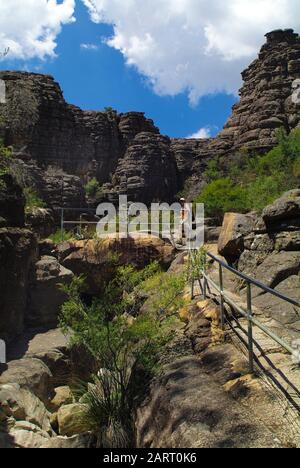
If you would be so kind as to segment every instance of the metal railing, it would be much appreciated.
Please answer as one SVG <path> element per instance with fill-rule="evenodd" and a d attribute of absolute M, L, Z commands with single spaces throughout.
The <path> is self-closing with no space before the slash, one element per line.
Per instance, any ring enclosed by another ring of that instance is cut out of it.
<path fill-rule="evenodd" d="M 296 350 L 288 343 L 269 329 L 254 317 L 252 301 L 252 286 L 255 286 L 266 293 L 268 293 L 294 306 L 299 307 L 300 313 L 300 302 L 287 296 L 244 274 L 231 267 L 219 258 L 209 252 L 204 255 L 206 257 L 202 271 L 203 283 L 202 291 L 204 299 L 208 299 L 207 290 L 209 286 L 213 287 L 218 293 L 220 297 L 220 302 L 221 324 L 223 330 L 225 326 L 226 316 L 225 305 L 226 303 L 242 316 L 247 319 L 248 325 L 248 343 L 249 365 L 250 373 L 254 373 L 254 347 L 255 341 L 253 337 L 253 326 L 258 327 L 261 331 L 293 356 Z M 247 307 L 244 308 L 236 303 L 224 290 L 224 268 L 232 273 L 237 277 L 241 278 L 246 284 L 247 290 Z M 211 279 L 207 271 L 207 257 L 219 264 L 219 285 Z M 194 262 L 194 255 L 191 251 L 191 261 Z M 194 290 L 194 284 L 192 284 L 192 295 Z M 198 282 L 201 284 L 201 277 Z M 193 277 L 192 283 L 195 281 Z"/>

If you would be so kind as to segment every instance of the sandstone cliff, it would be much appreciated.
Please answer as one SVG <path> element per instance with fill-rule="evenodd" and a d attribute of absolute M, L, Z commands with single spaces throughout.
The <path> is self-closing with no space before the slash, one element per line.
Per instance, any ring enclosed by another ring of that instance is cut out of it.
<path fill-rule="evenodd" d="M 288 132 L 299 124 L 300 116 L 297 107 L 292 101 L 292 85 L 295 79 L 300 78 L 300 40 L 298 35 L 291 30 L 279 30 L 266 34 L 267 42 L 262 48 L 257 59 L 243 73 L 244 84 L 240 92 L 240 101 L 234 106 L 232 115 L 219 135 L 215 139 L 201 140 L 169 139 L 161 136 L 151 120 L 145 118 L 144 114 L 133 112 L 120 115 L 113 111 L 103 112 L 84 111 L 65 102 L 61 89 L 51 76 L 20 72 L 0 72 L 0 78 L 6 82 L 7 104 L 0 107 L 0 133 L 8 145 L 13 145 L 23 160 L 34 159 L 43 170 L 51 166 L 59 167 L 67 174 L 80 177 L 82 184 L 94 176 L 103 186 L 104 197 L 114 200 L 119 193 L 129 192 L 131 198 L 146 202 L 156 199 L 170 200 L 185 185 L 191 198 L 198 192 L 205 182 L 203 172 L 209 159 L 218 156 L 224 166 L 228 160 L 242 149 L 264 152 L 272 148 L 276 142 L 275 130 L 283 126 Z M 46 199 L 61 196 L 61 185 L 48 193 L 46 184 Z M 70 195 L 64 202 L 73 206 L 81 202 L 77 198 L 75 203 Z"/>

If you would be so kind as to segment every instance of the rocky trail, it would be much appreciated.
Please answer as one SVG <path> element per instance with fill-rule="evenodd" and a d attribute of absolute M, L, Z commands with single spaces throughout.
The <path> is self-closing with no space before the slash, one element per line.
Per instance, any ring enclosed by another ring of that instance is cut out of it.
<path fill-rule="evenodd" d="M 299 442 L 299 418 L 288 415 L 278 395 L 270 390 L 261 379 L 249 375 L 247 360 L 241 351 L 231 343 L 229 338 L 223 343 L 216 344 L 212 323 L 212 317 L 217 317 L 216 305 L 210 301 L 202 301 L 192 307 L 189 312 L 188 324 L 178 328 L 175 339 L 165 353 L 163 358 L 164 366 L 163 376 L 154 384 L 149 397 L 139 411 L 137 421 L 138 445 L 142 447 L 181 448 L 187 447 L 210 448 L 279 448 L 296 446 Z"/>

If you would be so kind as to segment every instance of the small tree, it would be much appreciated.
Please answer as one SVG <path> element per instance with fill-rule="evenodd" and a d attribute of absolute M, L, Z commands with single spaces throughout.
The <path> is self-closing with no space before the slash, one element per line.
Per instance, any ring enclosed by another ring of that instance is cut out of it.
<path fill-rule="evenodd" d="M 87 416 L 93 429 L 97 432 L 100 447 L 123 447 L 125 435 L 129 444 L 133 428 L 131 416 L 137 387 L 140 383 L 137 378 L 137 369 L 143 370 L 144 374 L 154 372 L 159 359 L 160 350 L 172 337 L 171 330 L 174 314 L 183 306 L 182 292 L 185 282 L 185 276 L 175 276 L 162 273 L 155 262 L 140 272 L 131 266 L 119 268 L 115 279 L 108 284 L 103 295 L 89 306 L 81 300 L 81 292 L 84 286 L 84 278 L 78 277 L 70 285 L 62 287 L 69 299 L 63 306 L 60 323 L 64 331 L 72 334 L 72 342 L 86 346 L 99 363 L 99 372 L 88 387 L 84 386 L 83 400 L 87 405 Z M 149 294 L 151 296 L 150 305 L 145 313 L 138 313 Z"/>
<path fill-rule="evenodd" d="M 86 184 L 85 189 L 86 195 L 91 198 L 101 198 L 102 192 L 102 188 L 100 184 L 96 178 L 93 178 Z"/>

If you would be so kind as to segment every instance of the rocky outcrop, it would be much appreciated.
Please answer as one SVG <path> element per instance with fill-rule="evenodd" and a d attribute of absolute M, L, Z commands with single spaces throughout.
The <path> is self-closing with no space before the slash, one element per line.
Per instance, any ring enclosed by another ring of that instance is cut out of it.
<path fill-rule="evenodd" d="M 26 226 L 36 234 L 39 238 L 44 239 L 48 238 L 55 230 L 55 223 L 53 213 L 49 209 L 34 207 L 26 213 Z"/>
<path fill-rule="evenodd" d="M 276 228 L 276 223 L 278 224 L 279 221 L 287 222 L 289 220 L 294 220 L 300 219 L 300 189 L 296 189 L 286 193 L 272 205 L 268 206 L 263 210 L 262 217 L 267 226 L 270 228 L 275 224 L 275 230 Z"/>
<path fill-rule="evenodd" d="M 0 228 L 5 226 L 20 227 L 24 227 L 25 218 L 24 214 L 25 202 L 25 198 L 22 189 L 15 179 L 10 173 L 5 173 L 0 176 Z"/>
<path fill-rule="evenodd" d="M 41 400 L 28 390 L 20 387 L 18 384 L 9 384 L 0 385 L 0 418 L 2 421 L 11 418 L 16 422 L 19 421 L 26 421 L 37 426 L 51 436 L 53 432 L 50 423 L 50 414 L 46 409 Z"/>
<path fill-rule="evenodd" d="M 91 428 L 87 421 L 87 408 L 85 404 L 76 403 L 62 406 L 59 410 L 57 415 L 58 419 L 59 431 L 60 435 L 65 436 L 71 437 L 77 434 L 86 432 Z"/>
<path fill-rule="evenodd" d="M 245 215 L 234 213 L 226 213 L 224 219 L 218 243 L 218 249 L 220 254 L 226 258 L 231 262 L 233 262 L 239 258 L 244 249 L 244 237 L 249 234 L 250 234 L 253 229 L 254 225 L 254 217 L 250 215 Z"/>
<path fill-rule="evenodd" d="M 84 183 L 78 176 L 69 174 L 62 170 L 59 165 L 48 165 L 45 169 L 38 166 L 37 161 L 24 159 L 24 161 L 15 157 L 11 159 L 9 166 L 11 170 L 15 175 L 18 180 L 19 185 L 24 189 L 29 187 L 32 191 L 38 195 L 52 211 L 52 215 L 56 222 L 60 214 L 59 208 L 63 207 L 70 208 L 87 208 L 87 203 L 85 197 Z M 71 210 L 64 213 L 66 218 L 74 216 Z M 29 219 L 29 225 L 31 220 Z"/>
<path fill-rule="evenodd" d="M 84 449 L 93 447 L 94 438 L 91 433 L 82 434 L 69 437 L 64 437 L 60 436 L 51 438 L 47 441 L 41 446 L 38 448 L 47 449 Z"/>
<path fill-rule="evenodd" d="M 275 130 L 282 127 L 289 131 L 297 126 L 300 120 L 296 105 L 292 101 L 292 82 L 300 76 L 300 47 L 299 36 L 291 30 L 279 30 L 266 34 L 267 42 L 262 48 L 258 58 L 242 74 L 245 83 L 240 93 L 241 97 L 240 101 L 233 109 L 233 113 L 220 136 L 231 142 L 235 150 L 245 147 L 252 150 L 265 152 L 273 147 L 276 143 Z"/>
<path fill-rule="evenodd" d="M 294 190 L 286 193 L 272 204 L 264 209 L 261 217 L 257 215 L 251 214 L 251 221 L 246 230 L 243 224 L 235 224 L 235 230 L 226 228 L 231 217 L 245 219 L 245 215 L 236 215 L 228 214 L 225 218 L 222 234 L 219 243 L 219 253 L 223 254 L 228 260 L 232 260 L 231 256 L 234 252 L 234 263 L 240 271 L 257 280 L 271 288 L 275 289 L 296 300 L 300 300 L 299 278 L 300 268 L 300 227 L 299 223 L 300 211 L 300 203 L 299 190 Z M 257 312 L 272 320 L 271 325 L 276 329 L 278 334 L 296 338 L 299 333 L 300 311 L 298 307 L 289 304 L 264 292 L 259 288 L 254 286 L 252 289 L 253 303 L 257 308 Z M 235 252 L 226 250 L 226 245 L 233 246 Z M 241 285 L 235 285 L 240 289 Z M 227 243 L 223 239 L 227 239 Z"/>
<path fill-rule="evenodd" d="M 50 398 L 53 394 L 54 389 L 53 384 L 53 376 L 48 367 L 40 360 L 33 358 L 32 359 L 26 358 L 16 361 L 12 361 L 8 364 L 8 368 L 4 371 L 0 377 L 0 385 L 10 384 L 13 383 L 18 385 L 23 389 L 28 390 L 46 404 L 48 404 Z"/>
<path fill-rule="evenodd" d="M 0 229 L 0 338 L 9 341 L 24 331 L 25 319 L 30 271 L 37 257 L 37 242 L 35 237 L 31 231 L 23 229 L 13 228 Z"/>
<path fill-rule="evenodd" d="M 43 170 L 50 166 L 60 168 L 67 175 L 76 175 L 84 184 L 94 176 L 104 187 L 105 196 L 113 200 L 127 189 L 132 198 L 147 202 L 158 199 L 165 201 L 173 198 L 184 185 L 190 198 L 196 196 L 206 182 L 204 173 L 208 160 L 218 157 L 220 168 L 225 170 L 230 159 L 241 152 L 245 158 L 248 152 L 267 152 L 277 143 L 276 130 L 281 127 L 289 132 L 300 124 L 299 105 L 292 103 L 293 81 L 300 77 L 300 37 L 291 30 L 280 30 L 266 34 L 267 40 L 257 58 L 243 73 L 244 84 L 240 92 L 241 99 L 233 108 L 232 115 L 217 138 L 202 140 L 168 139 L 161 136 L 151 120 L 145 118 L 143 113 L 132 112 L 120 115 L 113 111 L 101 112 L 83 111 L 66 103 L 59 85 L 50 76 L 21 72 L 0 72 L 0 78 L 6 82 L 7 104 L 0 107 L 0 114 L 6 122 L 0 129 L 6 143 L 13 146 L 23 160 L 34 159 Z M 52 181 L 55 195 L 61 206 L 61 178 Z M 67 197 L 67 202 L 72 204 L 72 197 Z M 51 194 L 51 186 L 46 192 Z M 78 197 L 75 204 L 81 203 Z"/>
<path fill-rule="evenodd" d="M 157 261 L 163 268 L 167 269 L 174 258 L 175 254 L 175 249 L 169 244 L 156 237 L 143 235 L 137 237 L 124 239 L 113 237 L 109 239 L 101 240 L 80 241 L 63 244 L 64 248 L 58 246 L 59 259 L 63 266 L 70 270 L 77 275 L 83 275 L 86 277 L 87 291 L 90 294 L 98 294 L 102 291 L 105 284 L 111 280 L 116 272 L 116 268 L 123 265 L 133 265 L 138 268 L 141 269 L 153 261 Z"/>
<path fill-rule="evenodd" d="M 177 325 L 172 341 L 164 350 L 160 375 L 152 383 L 149 395 L 138 409 L 136 422 L 137 448 L 240 448 L 250 448 L 282 446 L 282 441 L 274 438 L 274 434 L 263 424 L 259 414 L 255 413 L 255 405 L 252 400 L 252 409 L 244 406 L 242 396 L 254 392 L 244 386 L 239 395 L 226 389 L 238 384 L 236 380 L 248 374 L 247 363 L 232 345 L 221 343 L 222 331 L 218 330 L 218 339 L 214 340 L 217 328 L 216 307 L 214 303 L 207 301 L 198 305 L 193 304 L 187 318 L 187 326 L 185 330 Z M 264 392 L 258 385 L 255 399 L 265 398 Z"/>
<path fill-rule="evenodd" d="M 35 327 L 56 327 L 58 322 L 58 317 L 61 307 L 66 300 L 66 296 L 60 286 L 70 284 L 74 276 L 72 272 L 60 265 L 56 258 L 45 256 L 36 263 L 30 284 L 26 316 L 26 322 L 28 326 Z"/>
<path fill-rule="evenodd" d="M 112 185 L 108 185 L 104 187 L 104 195 L 113 201 L 118 194 L 127 194 L 130 201 L 144 202 L 149 205 L 151 202 L 163 200 L 170 203 L 179 189 L 176 162 L 173 154 L 170 150 L 170 140 L 166 137 L 153 133 L 139 133 L 132 141 L 124 156 L 120 161 L 117 167 L 113 178 Z"/>

